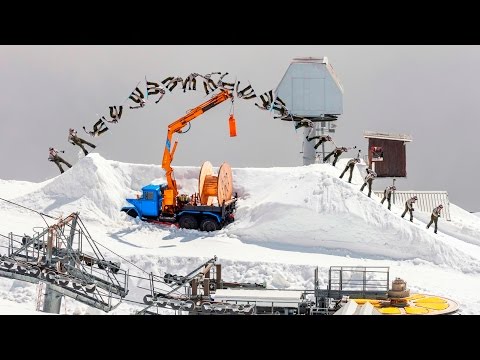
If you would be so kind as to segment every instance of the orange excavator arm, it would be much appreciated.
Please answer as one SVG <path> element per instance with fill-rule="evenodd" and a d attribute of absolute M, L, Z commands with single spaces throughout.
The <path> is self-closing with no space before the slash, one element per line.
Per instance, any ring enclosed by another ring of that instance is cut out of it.
<path fill-rule="evenodd" d="M 178 192 L 176 182 L 173 175 L 173 169 L 171 165 L 178 141 L 175 141 L 173 148 L 171 146 L 173 134 L 181 131 L 188 123 L 212 108 L 229 99 L 234 98 L 231 92 L 227 90 L 222 90 L 220 93 L 191 110 L 184 116 L 169 124 L 168 129 L 166 142 L 163 155 L 162 166 L 166 173 L 167 185 L 167 190 L 173 191 L 173 200 L 171 204 L 164 201 L 162 208 L 163 211 L 173 213 Z"/>

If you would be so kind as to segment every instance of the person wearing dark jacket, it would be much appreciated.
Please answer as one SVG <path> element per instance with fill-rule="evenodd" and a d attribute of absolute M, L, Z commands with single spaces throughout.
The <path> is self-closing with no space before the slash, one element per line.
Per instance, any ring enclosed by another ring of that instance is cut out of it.
<path fill-rule="evenodd" d="M 166 90 L 164 86 L 156 82 L 151 81 L 147 81 L 147 98 L 150 96 L 159 94 L 159 98 L 155 101 L 156 104 L 161 100 L 166 93 Z"/>
<path fill-rule="evenodd" d="M 401 216 L 403 218 L 407 212 L 407 210 L 410 214 L 410 221 L 413 222 L 413 214 L 414 208 L 413 210 L 413 205 L 418 199 L 416 195 L 412 197 L 405 202 L 405 209 Z"/>
<path fill-rule="evenodd" d="M 177 77 L 171 76 L 169 77 L 168 77 L 161 82 L 170 92 L 178 85 L 176 84 L 182 84 L 183 87 L 183 80 L 181 77 Z"/>
<path fill-rule="evenodd" d="M 186 77 L 183 83 L 182 90 L 183 88 L 183 92 L 186 92 L 187 88 L 187 84 L 188 86 L 188 90 L 196 90 L 196 77 L 201 76 L 197 73 L 192 73 Z"/>
<path fill-rule="evenodd" d="M 384 191 L 384 195 L 381 201 L 381 204 L 383 204 L 386 199 L 388 203 L 388 210 L 391 210 L 391 198 L 392 194 L 396 189 L 396 187 L 392 185 L 390 186 L 388 186 Z"/>
<path fill-rule="evenodd" d="M 59 152 L 64 153 L 64 150 L 60 151 L 52 147 L 50 147 L 49 150 L 49 155 L 48 160 L 55 163 L 58 167 L 61 173 L 64 173 L 64 171 L 60 163 L 63 163 L 70 168 L 73 166 L 70 164 L 58 155 Z"/>
<path fill-rule="evenodd" d="M 366 169 L 367 175 L 366 174 L 365 179 L 364 183 L 360 189 L 360 191 L 364 192 L 363 191 L 363 190 L 367 184 L 368 183 L 369 188 L 368 197 L 371 197 L 372 188 L 372 184 L 373 180 L 377 177 L 377 174 L 372 170 L 368 168 Z"/>
<path fill-rule="evenodd" d="M 118 122 L 121 118 L 123 111 L 123 106 L 109 106 L 110 116 L 112 120 L 106 120 L 107 122 L 114 123 L 118 123 Z"/>
<path fill-rule="evenodd" d="M 140 100 L 139 98 L 139 105 L 135 106 L 129 106 L 130 109 L 135 109 L 142 108 L 146 106 L 146 102 L 145 99 L 141 98 Z"/>
<path fill-rule="evenodd" d="M 84 131 L 88 134 L 93 137 L 97 137 L 101 135 L 103 133 L 107 131 L 108 131 L 108 127 L 106 125 L 104 121 L 106 121 L 105 117 L 104 116 L 101 118 L 94 124 L 93 129 L 92 131 L 87 131 L 84 125 L 83 127 Z"/>
<path fill-rule="evenodd" d="M 242 98 L 246 100 L 251 99 L 256 97 L 255 91 L 254 90 L 250 84 L 248 86 L 241 90 L 239 90 L 240 81 L 238 81 L 236 85 L 236 93 L 238 98 Z"/>
<path fill-rule="evenodd" d="M 432 210 L 431 219 L 430 221 L 426 227 L 428 229 L 433 222 L 435 226 L 434 230 L 434 233 L 437 234 L 437 226 L 438 218 L 440 217 L 440 213 L 443 208 L 443 205 L 441 204 Z"/>
<path fill-rule="evenodd" d="M 80 147 L 81 147 L 85 155 L 89 154 L 88 153 L 88 152 L 83 145 L 84 144 L 85 144 L 93 148 L 97 147 L 93 144 L 92 144 L 77 136 L 77 131 L 70 127 L 69 132 L 68 140 L 72 145 L 76 145 Z"/>
<path fill-rule="evenodd" d="M 235 84 L 234 83 L 230 83 L 223 81 L 223 78 L 230 73 L 226 72 L 226 73 L 222 74 L 217 82 L 217 88 L 219 88 L 222 90 L 226 90 L 233 91 L 235 86 Z"/>
<path fill-rule="evenodd" d="M 335 166 L 337 161 L 341 154 L 348 151 L 349 149 L 345 147 L 336 147 L 335 149 L 326 156 L 324 157 L 323 162 L 326 162 L 332 155 L 334 156 L 334 160 L 332 164 L 334 166 Z M 353 147 L 356 148 L 356 147 L 357 146 Z"/>
<path fill-rule="evenodd" d="M 220 76 L 221 72 L 213 72 L 203 75 L 204 76 L 200 75 L 204 80 L 203 83 L 204 89 L 206 93 L 207 96 L 211 90 L 211 92 L 216 91 L 217 87 L 215 83 L 212 79 L 212 75 L 219 74 Z"/>
<path fill-rule="evenodd" d="M 301 127 L 308 127 L 311 129 L 315 128 L 314 127 L 314 123 L 310 120 L 305 118 L 304 119 L 297 121 L 296 122 L 295 126 L 295 130 L 299 129 Z"/>
<path fill-rule="evenodd" d="M 254 105 L 263 110 L 270 110 L 271 107 L 274 100 L 273 97 L 273 90 L 271 90 L 259 96 L 261 101 L 262 101 L 262 105 L 260 105 L 256 103 Z"/>
<path fill-rule="evenodd" d="M 276 112 L 274 116 L 274 119 L 280 118 L 284 119 L 289 117 L 290 114 L 288 108 L 287 108 L 285 103 L 281 98 L 277 97 L 274 102 L 272 109 Z"/>
<path fill-rule="evenodd" d="M 343 178 L 344 175 L 349 168 L 350 170 L 350 174 L 348 182 L 351 183 L 352 176 L 353 174 L 353 170 L 355 166 L 355 164 L 360 163 L 360 159 L 358 158 L 353 158 L 355 159 L 350 159 L 347 163 L 347 164 L 344 170 L 340 176 L 340 178 Z"/>
<path fill-rule="evenodd" d="M 314 130 L 316 129 L 312 128 L 309 133 L 306 137 L 306 140 L 309 142 L 315 139 L 316 139 L 320 140 L 314 146 L 315 149 L 317 149 L 323 142 L 332 141 L 332 139 L 329 135 L 325 135 L 311 136 L 310 135 L 316 131 Z"/>
<path fill-rule="evenodd" d="M 134 91 L 130 94 L 129 99 L 130 99 L 135 103 L 139 105 L 135 106 L 129 106 L 130 110 L 131 109 L 143 108 L 146 104 L 146 101 L 145 101 L 143 92 L 137 86 Z"/>

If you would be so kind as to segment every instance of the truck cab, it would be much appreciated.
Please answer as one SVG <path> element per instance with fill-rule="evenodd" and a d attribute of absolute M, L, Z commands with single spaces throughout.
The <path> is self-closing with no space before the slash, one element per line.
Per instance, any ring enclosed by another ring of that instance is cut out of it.
<path fill-rule="evenodd" d="M 120 210 L 124 212 L 133 217 L 146 218 L 158 218 L 161 213 L 162 204 L 163 200 L 163 193 L 167 186 L 166 184 L 162 184 L 158 185 L 149 184 L 142 188 L 142 196 L 135 199 L 127 199 L 125 200 L 134 206 L 125 206 Z"/>

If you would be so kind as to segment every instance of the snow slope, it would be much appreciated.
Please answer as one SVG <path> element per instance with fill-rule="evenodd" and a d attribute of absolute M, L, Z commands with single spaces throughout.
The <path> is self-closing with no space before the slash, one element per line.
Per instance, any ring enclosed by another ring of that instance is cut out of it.
<path fill-rule="evenodd" d="M 348 159 L 342 159 L 335 168 L 328 164 L 281 168 L 233 168 L 234 189 L 240 198 L 237 204 L 236 221 L 220 231 L 207 233 L 143 223 L 129 217 L 119 211 L 127 197 L 134 197 L 145 184 L 163 182 L 164 173 L 159 165 L 128 164 L 107 160 L 94 153 L 84 158 L 62 175 L 39 184 L 0 180 L 0 194 L 19 203 L 54 216 L 65 215 L 77 210 L 95 239 L 146 271 L 161 274 L 166 271 L 183 275 L 215 254 L 224 267 L 224 278 L 233 281 L 266 282 L 270 288 L 313 288 L 313 268 L 319 266 L 323 281 L 327 281 L 328 267 L 334 265 L 390 266 L 391 277 L 400 276 L 406 279 L 411 289 L 450 297 L 460 302 L 463 313 L 480 313 L 480 218 L 452 204 L 451 208 L 452 222 L 440 219 L 438 235 L 433 234 L 433 229 L 424 229 L 430 214 L 415 211 L 413 224 L 399 217 L 403 209 L 393 204 L 391 213 L 374 194 L 370 199 L 359 191 L 364 175 L 356 168 L 351 185 L 339 177 Z M 11 231 L 17 234 L 29 233 L 34 226 L 42 226 L 42 220 L 35 214 L 0 201 L 0 234 L 6 234 Z M 199 167 L 176 166 L 175 175 L 181 193 L 190 194 L 197 191 Z M 66 313 L 97 313 L 71 301 Z M 14 298 L 21 302 L 34 303 L 34 286 L 27 285 L 31 294 L 27 297 Z M 122 304 L 115 313 L 132 313 L 132 305 Z M 15 296 L 19 290 L 13 289 L 9 296 Z M 141 297 L 144 293 L 130 291 Z M 0 300 L 6 297 L 0 291 Z M 0 280 L 1 284 L 12 280 Z M 134 267 L 131 272 L 139 272 Z"/>
<path fill-rule="evenodd" d="M 42 187 L 51 181 L 51 179 L 41 183 L 33 183 L 24 181 L 8 180 L 4 180 L 0 179 L 0 197 L 7 199 L 14 198 L 22 195 L 27 194 L 38 189 Z"/>

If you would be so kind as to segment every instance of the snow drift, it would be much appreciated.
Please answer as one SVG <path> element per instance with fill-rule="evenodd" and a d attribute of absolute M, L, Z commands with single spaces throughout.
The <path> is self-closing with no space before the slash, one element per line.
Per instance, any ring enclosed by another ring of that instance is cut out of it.
<path fill-rule="evenodd" d="M 480 272 L 479 260 L 480 256 L 480 219 L 469 213 L 468 226 L 460 222 L 447 224 L 440 219 L 439 234 L 434 236 L 432 229 L 424 229 L 429 214 L 415 214 L 414 224 L 399 217 L 403 207 L 393 205 L 391 213 L 373 193 L 371 198 L 366 197 L 367 189 L 363 194 L 358 190 L 363 182 L 363 174 L 356 167 L 351 184 L 339 177 L 348 159 L 343 159 L 334 167 L 328 164 L 318 164 L 309 166 L 274 168 L 233 168 L 234 189 L 239 197 L 235 222 L 214 235 L 269 248 L 379 259 L 418 259 L 467 272 Z M 93 153 L 82 159 L 72 168 L 51 180 L 31 187 L 32 192 L 13 198 L 17 202 L 48 214 L 63 215 L 79 210 L 83 218 L 108 228 L 145 229 L 163 238 L 179 236 L 183 231 L 189 239 L 213 235 L 195 231 L 161 228 L 139 223 L 119 211 L 122 206 L 127 205 L 125 198 L 134 196 L 145 184 L 164 181 L 164 172 L 159 165 L 143 165 L 123 163 L 104 159 L 99 154 Z M 199 167 L 175 166 L 175 173 L 180 193 L 192 193 L 197 191 Z M 460 208 L 452 206 L 452 218 L 462 212 Z M 443 228 L 449 229 L 451 235 L 464 235 L 458 238 L 442 233 Z"/>

